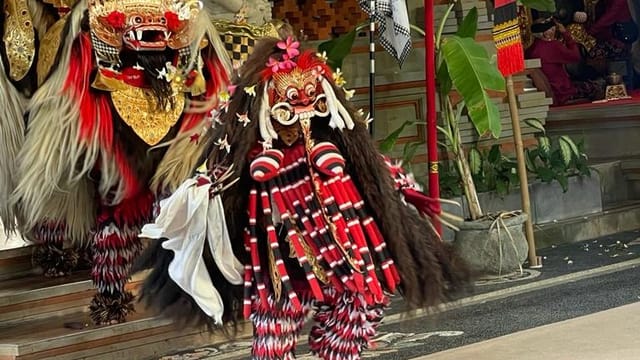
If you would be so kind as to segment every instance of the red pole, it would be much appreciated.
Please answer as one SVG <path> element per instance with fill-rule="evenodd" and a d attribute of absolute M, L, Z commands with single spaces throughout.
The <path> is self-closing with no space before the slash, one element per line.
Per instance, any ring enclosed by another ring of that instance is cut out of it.
<path fill-rule="evenodd" d="M 437 134 L 436 101 L 436 88 L 435 45 L 434 22 L 434 0 L 424 0 L 425 45 L 425 52 L 426 100 L 426 127 L 427 139 L 429 196 L 435 199 L 440 199 L 438 163 Z M 435 226 L 439 234 L 442 234 L 441 224 L 435 221 Z"/>

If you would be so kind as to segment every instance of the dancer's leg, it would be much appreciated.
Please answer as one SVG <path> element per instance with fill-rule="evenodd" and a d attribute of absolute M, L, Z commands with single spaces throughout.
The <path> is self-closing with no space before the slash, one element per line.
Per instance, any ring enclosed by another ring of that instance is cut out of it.
<path fill-rule="evenodd" d="M 367 305 L 362 295 L 350 293 L 336 294 L 333 289 L 326 289 L 325 294 L 325 301 L 316 305 L 314 319 L 316 323 L 312 329 L 309 337 L 309 341 L 312 352 L 324 360 L 360 360 L 361 352 L 368 347 L 383 316 L 383 305 L 375 306 Z"/>
<path fill-rule="evenodd" d="M 302 311 L 295 310 L 287 300 L 282 304 L 276 304 L 272 296 L 269 296 L 269 303 L 265 306 L 260 306 L 256 303 L 251 315 L 254 331 L 252 351 L 252 360 L 286 360 L 295 359 L 295 349 L 299 334 L 304 324 L 305 317 L 308 307 L 304 305 Z"/>
<path fill-rule="evenodd" d="M 138 236 L 142 224 L 149 220 L 152 209 L 153 198 L 148 192 L 126 200 L 115 206 L 101 206 L 97 229 L 93 243 L 93 261 L 92 276 L 97 292 L 90 306 L 92 320 L 97 324 L 105 324 L 123 322 L 128 314 L 133 311 L 133 294 L 125 289 L 125 285 L 129 278 L 132 263 L 142 250 L 141 242 Z"/>
<path fill-rule="evenodd" d="M 73 248 L 64 249 L 65 232 L 65 228 L 63 224 L 51 222 L 41 222 L 33 231 L 31 235 L 32 239 L 36 246 L 33 257 L 34 263 L 42 268 L 46 277 L 56 277 L 69 275 L 77 266 L 79 257 L 78 252 Z"/>

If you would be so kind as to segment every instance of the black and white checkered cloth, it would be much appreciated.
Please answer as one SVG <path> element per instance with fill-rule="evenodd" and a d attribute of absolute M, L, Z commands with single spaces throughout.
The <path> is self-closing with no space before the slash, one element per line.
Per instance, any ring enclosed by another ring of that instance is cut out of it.
<path fill-rule="evenodd" d="M 401 67 L 412 47 L 410 32 L 410 24 L 407 11 L 407 6 L 405 0 L 375 0 L 376 6 L 374 16 L 379 28 L 379 37 L 381 45 L 397 60 Z M 371 15 L 370 0 L 359 0 L 359 4 L 364 11 Z"/>
<path fill-rule="evenodd" d="M 119 56 L 120 50 L 106 43 L 101 40 L 91 31 L 91 40 L 92 46 L 94 50 L 99 61 L 112 65 L 119 64 L 120 61 Z"/>

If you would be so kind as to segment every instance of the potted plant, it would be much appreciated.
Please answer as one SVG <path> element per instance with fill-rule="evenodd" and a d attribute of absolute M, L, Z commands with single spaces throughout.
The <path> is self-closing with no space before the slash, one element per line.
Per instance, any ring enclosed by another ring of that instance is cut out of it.
<path fill-rule="evenodd" d="M 478 20 L 477 9 L 473 9 L 467 14 L 455 35 L 443 37 L 444 23 L 456 4 L 453 0 L 444 14 L 436 34 L 437 92 L 439 99 L 442 124 L 438 129 L 445 135 L 446 141 L 442 143 L 453 156 L 453 161 L 461 179 L 465 201 L 469 209 L 470 219 L 455 225 L 461 229 L 457 233 L 455 243 L 463 257 L 479 272 L 500 274 L 517 270 L 526 258 L 528 246 L 521 227 L 527 216 L 519 212 L 507 212 L 487 215 L 482 212 L 466 152 L 461 143 L 460 124 L 463 115 L 468 116 L 480 136 L 499 138 L 501 128 L 499 110 L 490 98 L 489 91 L 503 92 L 505 88 L 505 80 L 484 48 L 475 41 Z M 331 64 L 337 69 L 350 50 L 357 30 L 322 44 L 318 50 L 326 52 Z M 409 123 L 404 123 L 400 128 L 390 134 L 381 144 L 383 152 L 392 148 L 403 129 Z M 538 8 L 542 3 L 547 9 L 555 7 L 553 0 L 529 0 L 522 3 L 535 3 Z M 406 145 L 402 155 L 407 160 L 415 151 L 415 145 Z M 451 90 L 455 87 L 458 95 L 454 100 Z"/>
<path fill-rule="evenodd" d="M 490 99 L 489 91 L 503 92 L 505 88 L 505 80 L 484 48 L 474 41 L 477 27 L 477 12 L 474 8 L 467 14 L 454 35 L 442 37 L 443 23 L 456 3 L 452 3 L 444 15 L 436 35 L 437 93 L 440 106 L 441 125 L 439 129 L 446 139 L 442 144 L 452 156 L 452 160 L 460 176 L 465 201 L 470 218 L 456 225 L 459 229 L 456 233 L 454 244 L 461 255 L 476 272 L 492 275 L 500 275 L 521 269 L 521 265 L 527 257 L 528 247 L 522 226 L 526 220 L 526 214 L 519 211 L 501 212 L 494 214 L 484 214 L 481 207 L 468 156 L 462 144 L 460 132 L 460 124 L 463 114 L 469 118 L 480 137 L 489 137 L 498 138 L 501 130 L 499 111 L 496 104 Z M 535 6 L 554 7 L 553 1 L 535 1 Z M 451 89 L 455 87 L 458 97 L 454 99 Z M 478 156 L 478 152 L 470 152 L 471 158 Z"/>

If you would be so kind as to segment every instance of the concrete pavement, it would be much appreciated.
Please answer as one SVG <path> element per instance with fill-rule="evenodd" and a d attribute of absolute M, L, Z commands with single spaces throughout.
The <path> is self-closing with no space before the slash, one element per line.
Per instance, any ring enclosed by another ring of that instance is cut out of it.
<path fill-rule="evenodd" d="M 561 324 L 578 317 L 637 302 L 640 292 L 636 293 L 640 264 L 640 229 L 573 244 L 562 244 L 539 250 L 537 254 L 544 258 L 544 268 L 537 270 L 525 270 L 526 275 L 521 278 L 489 280 L 478 283 L 475 293 L 448 304 L 431 317 L 432 311 L 418 310 L 408 312 L 402 301 L 394 301 L 379 331 L 375 348 L 363 354 L 363 359 L 376 358 L 383 360 L 429 359 L 436 354 L 454 353 L 449 359 L 496 359 L 522 359 L 525 355 L 551 359 L 517 349 L 518 355 L 508 354 L 502 357 L 489 351 L 486 358 L 465 354 L 458 355 L 454 351 L 478 344 L 483 344 L 491 339 L 499 339 L 550 324 Z M 250 332 L 234 341 L 216 344 L 163 357 L 162 360 L 227 359 L 239 360 L 249 358 Z M 317 359 L 308 353 L 305 339 L 301 338 L 298 359 Z M 575 345 L 570 347 L 575 349 L 574 355 L 554 358 L 565 360 L 586 359 Z M 605 339 L 598 343 L 606 350 L 609 346 Z M 632 359 L 640 359 L 640 344 L 637 348 L 637 355 Z M 532 318 L 524 314 L 538 314 Z"/>
<path fill-rule="evenodd" d="M 640 342 L 637 337 L 640 332 L 640 302 L 608 310 L 535 328 L 526 330 L 485 341 L 416 358 L 412 360 L 459 360 L 463 359 L 486 360 L 536 360 L 540 359 L 551 360 L 635 360 L 640 359 Z"/>

